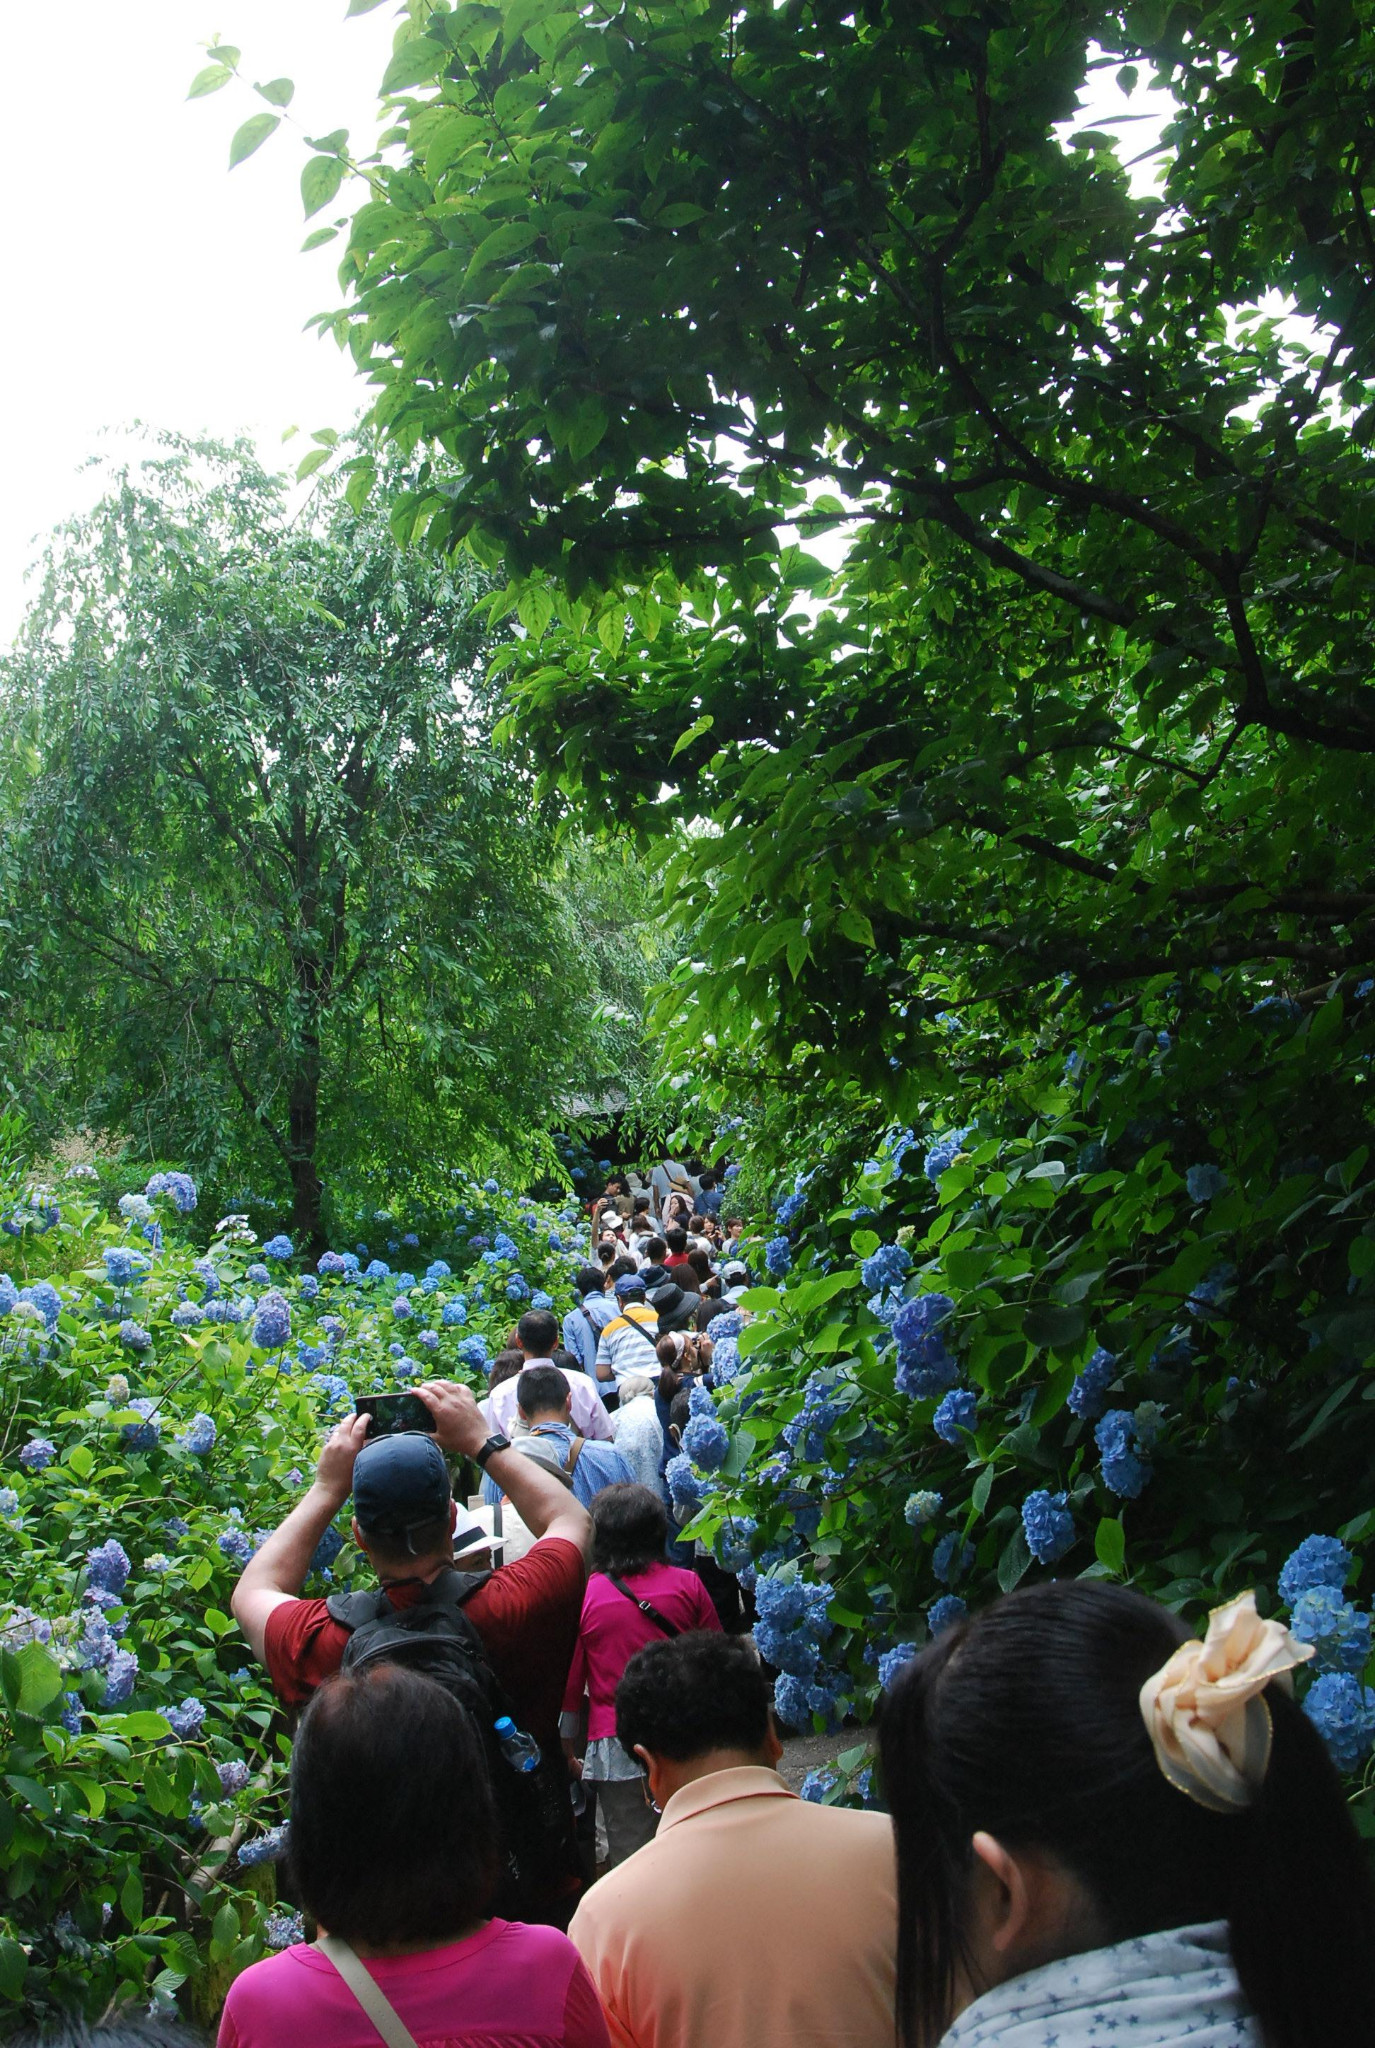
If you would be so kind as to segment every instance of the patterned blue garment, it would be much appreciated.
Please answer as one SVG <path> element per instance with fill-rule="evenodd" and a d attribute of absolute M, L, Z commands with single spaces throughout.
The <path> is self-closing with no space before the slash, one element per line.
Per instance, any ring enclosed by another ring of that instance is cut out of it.
<path fill-rule="evenodd" d="M 1225 1921 L 1161 1932 L 1059 1960 L 995 1987 L 968 2006 L 942 2038 L 942 2048 L 1075 2048 L 1169 2048 L 1186 2041 L 1193 2048 L 1260 2048 L 1260 2032 L 1243 1998 L 1230 1954 Z"/>

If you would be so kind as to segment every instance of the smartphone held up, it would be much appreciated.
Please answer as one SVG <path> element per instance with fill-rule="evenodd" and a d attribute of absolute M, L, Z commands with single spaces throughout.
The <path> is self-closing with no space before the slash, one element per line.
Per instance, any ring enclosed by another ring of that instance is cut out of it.
<path fill-rule="evenodd" d="M 401 1392 L 359 1396 L 355 1402 L 355 1413 L 369 1416 L 367 1442 L 381 1437 L 411 1432 L 433 1435 L 437 1432 L 435 1418 L 427 1404 L 416 1393 Z"/>

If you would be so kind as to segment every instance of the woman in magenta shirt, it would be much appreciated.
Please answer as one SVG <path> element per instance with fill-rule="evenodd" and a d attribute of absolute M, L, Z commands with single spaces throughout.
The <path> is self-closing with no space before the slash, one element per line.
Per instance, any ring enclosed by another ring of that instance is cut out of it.
<path fill-rule="evenodd" d="M 644 1485 L 620 1484 L 604 1489 L 592 1503 L 593 1565 L 584 1596 L 579 1635 L 564 1697 L 563 1737 L 571 1769 L 595 1790 L 607 1828 L 610 1867 L 619 1863 L 652 1838 L 657 1823 L 639 1761 L 622 1747 L 616 1737 L 615 1692 L 629 1659 L 647 1643 L 698 1630 L 720 1630 L 717 1612 L 700 1579 L 691 1571 L 664 1563 L 669 1523 L 662 1499 Z M 581 1764 L 573 1753 L 585 1697 L 588 1703 L 587 1748 Z"/>
<path fill-rule="evenodd" d="M 328 1679 L 316 1692 L 300 1723 L 293 1752 L 289 1857 L 301 1902 L 322 1930 L 322 1945 L 299 1944 L 249 1967 L 230 1988 L 217 2038 L 221 2048 L 377 2048 L 382 2035 L 367 2007 L 379 1995 L 420 2048 L 609 2048 L 607 2027 L 595 1988 L 570 1942 L 554 1929 L 485 1917 L 497 1866 L 496 1816 L 483 1753 L 465 1709 L 437 1682 L 393 1664 Z"/>

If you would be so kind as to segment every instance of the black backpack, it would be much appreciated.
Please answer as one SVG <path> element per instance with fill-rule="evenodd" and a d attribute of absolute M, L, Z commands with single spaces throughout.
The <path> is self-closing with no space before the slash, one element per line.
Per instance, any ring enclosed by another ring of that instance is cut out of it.
<path fill-rule="evenodd" d="M 516 1719 L 493 1670 L 480 1632 L 462 1609 L 493 1574 L 465 1574 L 453 1569 L 442 1572 L 410 1606 L 396 1608 L 383 1590 L 332 1595 L 327 1602 L 330 1617 L 350 1632 L 341 1667 L 351 1672 L 393 1662 L 437 1679 L 468 1712 L 480 1739 L 496 1801 L 501 1834 L 501 1873 L 492 1910 L 507 1919 L 564 1921 L 579 1870 L 567 1768 L 561 1750 L 552 1754 L 542 1745 L 540 1766 L 532 1772 L 518 1772 L 502 1757 L 494 1723 L 504 1714 Z"/>

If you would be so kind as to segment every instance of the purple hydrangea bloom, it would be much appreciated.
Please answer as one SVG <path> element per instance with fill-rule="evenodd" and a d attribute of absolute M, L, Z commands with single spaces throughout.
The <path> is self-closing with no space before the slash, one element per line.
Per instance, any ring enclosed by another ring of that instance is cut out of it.
<path fill-rule="evenodd" d="M 336 1252 L 330 1250 L 321 1254 L 317 1262 L 317 1272 L 323 1277 L 342 1276 L 347 1269 L 344 1257 Z"/>
<path fill-rule="evenodd" d="M 1210 1203 L 1227 1186 L 1226 1175 L 1213 1163 L 1202 1163 L 1189 1167 L 1185 1176 L 1187 1193 L 1191 1201 L 1199 1205 Z"/>
<path fill-rule="evenodd" d="M 861 1276 L 864 1287 L 871 1293 L 882 1293 L 890 1288 L 900 1286 L 910 1271 L 912 1264 L 911 1256 L 905 1246 L 893 1243 L 881 1245 L 878 1250 L 861 1263 Z"/>
<path fill-rule="evenodd" d="M 192 1695 L 176 1706 L 164 1708 L 163 1712 L 175 1736 L 184 1741 L 193 1740 L 200 1732 L 206 1717 L 206 1706 Z"/>
<path fill-rule="evenodd" d="M 974 1547 L 952 1530 L 940 1539 L 932 1554 L 932 1570 L 944 1584 L 954 1587 L 965 1576 L 974 1563 L 975 1554 Z"/>
<path fill-rule="evenodd" d="M 967 1603 L 957 1595 L 947 1594 L 936 1601 L 927 1611 L 928 1634 L 933 1639 L 945 1630 L 965 1618 L 968 1612 Z"/>
<path fill-rule="evenodd" d="M 91 1587 L 116 1595 L 122 1593 L 130 1574 L 130 1559 L 116 1538 L 110 1537 L 100 1547 L 89 1550 L 86 1557 L 87 1580 Z"/>
<path fill-rule="evenodd" d="M 274 1863 L 282 1859 L 287 1849 L 288 1828 L 285 1823 L 268 1831 L 258 1838 L 241 1844 L 238 1851 L 238 1861 L 241 1867 L 248 1868 L 267 1863 Z"/>
<path fill-rule="evenodd" d="M 243 1790 L 248 1785 L 251 1773 L 248 1764 L 240 1759 L 231 1759 L 217 1763 L 216 1769 L 222 1791 L 231 1796 Z"/>
<path fill-rule="evenodd" d="M 128 1348 L 135 1351 L 143 1351 L 151 1347 L 153 1339 L 150 1332 L 143 1326 L 131 1319 L 124 1319 L 119 1323 L 117 1334 L 120 1341 Z"/>
<path fill-rule="evenodd" d="M 290 1307 L 285 1297 L 279 1290 L 271 1289 L 259 1298 L 252 1329 L 252 1338 L 255 1345 L 264 1350 L 278 1349 L 288 1341 L 291 1333 Z"/>
<path fill-rule="evenodd" d="M 121 1432 L 124 1443 L 133 1451 L 147 1451 L 155 1448 L 159 1440 L 161 1423 L 157 1413 L 159 1403 L 149 1397 L 139 1397 L 130 1401 L 129 1407 L 142 1418 L 140 1422 L 124 1424 Z"/>
<path fill-rule="evenodd" d="M 246 1532 L 242 1528 L 235 1527 L 225 1530 L 217 1539 L 218 1548 L 230 1560 L 236 1562 L 242 1567 L 248 1563 L 253 1554 L 253 1546 Z"/>
<path fill-rule="evenodd" d="M 212 1418 L 203 1412 L 197 1412 L 185 1431 L 177 1437 L 178 1444 L 193 1455 L 204 1456 L 214 1447 L 217 1435 L 216 1426 Z"/>
<path fill-rule="evenodd" d="M 19 1454 L 19 1463 L 29 1471 L 40 1471 L 52 1464 L 57 1455 L 55 1445 L 49 1440 L 40 1436 L 35 1436 L 24 1445 Z"/>
<path fill-rule="evenodd" d="M 901 1304 L 893 1317 L 892 1328 L 898 1358 L 895 1380 L 897 1390 L 915 1399 L 932 1399 L 952 1389 L 959 1379 L 959 1366 L 949 1352 L 943 1329 L 954 1310 L 954 1300 L 941 1292 L 923 1293 Z"/>
<path fill-rule="evenodd" d="M 278 1233 L 266 1241 L 262 1247 L 264 1258 L 282 1262 L 290 1260 L 294 1255 L 293 1242 L 287 1235 Z"/>
<path fill-rule="evenodd" d="M 125 1704 L 132 1695 L 138 1671 L 137 1656 L 132 1652 L 115 1648 L 105 1663 L 106 1683 L 102 1702 L 103 1710 L 108 1710 Z"/>

